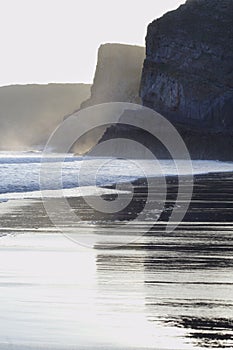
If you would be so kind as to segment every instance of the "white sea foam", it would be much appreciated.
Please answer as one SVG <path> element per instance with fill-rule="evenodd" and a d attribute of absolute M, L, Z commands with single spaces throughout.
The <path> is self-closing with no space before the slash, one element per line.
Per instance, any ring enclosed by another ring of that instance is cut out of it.
<path fill-rule="evenodd" d="M 51 198 L 58 198 L 63 197 L 63 196 L 68 198 L 81 197 L 94 196 L 92 195 L 99 196 L 111 194 L 119 194 L 119 193 L 123 194 L 123 193 L 127 194 L 129 192 L 127 191 L 119 191 L 114 189 L 110 189 L 98 187 L 90 186 L 86 186 L 84 187 L 78 187 L 69 189 L 55 190 L 38 191 L 20 192 L 16 192 L 10 193 L 0 194 L 0 201 L 3 200 L 7 200 L 32 199 Z"/>
<path fill-rule="evenodd" d="M 102 186 L 115 183 L 131 181 L 145 176 L 177 175 L 177 169 L 175 163 L 170 160 L 159 160 L 160 167 L 152 166 L 153 160 L 136 160 L 89 158 L 75 157 L 70 154 L 66 158 L 62 166 L 62 185 L 65 190 L 64 196 L 90 195 L 92 189 L 95 189 L 95 185 Z M 40 174 L 42 153 L 38 152 L 25 152 L 21 153 L 7 152 L 0 152 L 0 193 L 2 199 L 11 197 L 24 198 L 36 198 L 40 197 Z M 219 172 L 233 172 L 233 162 L 207 161 L 196 160 L 192 162 L 192 170 L 193 174 L 201 174 Z M 64 155 L 56 154 L 49 154 L 47 157 L 52 174 L 53 168 L 57 163 L 63 160 Z M 187 161 L 179 160 L 179 175 L 190 175 L 190 167 Z M 54 185 L 54 180 L 52 176 L 48 176 L 46 184 L 46 189 L 56 191 L 57 189 Z M 79 176 L 79 172 L 84 163 L 86 171 L 85 175 L 80 181 Z M 50 194 L 53 197 L 58 195 L 57 191 Z M 80 189 L 86 186 L 90 188 Z M 22 193 L 17 195 L 15 193 Z"/>

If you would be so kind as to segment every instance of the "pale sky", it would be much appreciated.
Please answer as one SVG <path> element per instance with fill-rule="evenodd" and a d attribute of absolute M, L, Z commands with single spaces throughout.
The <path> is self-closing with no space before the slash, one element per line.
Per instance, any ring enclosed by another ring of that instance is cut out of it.
<path fill-rule="evenodd" d="M 0 86 L 15 84 L 60 82 L 92 82 L 95 69 L 98 47 L 103 43 L 113 42 L 140 45 L 144 46 L 147 26 L 150 22 L 168 11 L 176 8 L 186 0 L 53 0 L 0 0 L 0 28 L 1 42 L 0 57 L 1 62 L 0 69 Z"/>

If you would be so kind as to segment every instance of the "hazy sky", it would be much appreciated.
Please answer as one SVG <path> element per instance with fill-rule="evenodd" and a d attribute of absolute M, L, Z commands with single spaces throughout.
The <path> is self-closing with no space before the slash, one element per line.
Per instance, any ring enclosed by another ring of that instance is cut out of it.
<path fill-rule="evenodd" d="M 154 19 L 159 17 L 164 13 L 179 6 L 185 0 L 83 0 L 0 0 L 0 27 L 1 43 L 0 58 L 1 62 L 0 69 L 0 85 L 35 83 L 60 82 L 91 82 L 94 74 L 98 47 L 101 43 L 114 42 L 144 45 L 147 25 Z"/>

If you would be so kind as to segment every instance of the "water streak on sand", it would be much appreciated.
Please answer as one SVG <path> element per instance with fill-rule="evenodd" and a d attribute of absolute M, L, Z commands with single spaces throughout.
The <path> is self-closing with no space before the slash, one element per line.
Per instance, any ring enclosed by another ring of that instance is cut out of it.
<path fill-rule="evenodd" d="M 145 213 L 144 220 L 137 222 L 128 229 L 117 230 L 120 224 L 132 219 L 142 207 L 146 194 L 145 184 L 141 180 L 134 183 L 136 190 L 131 206 L 122 212 L 107 216 L 97 212 L 88 206 L 83 198 L 71 196 L 68 200 L 72 210 L 80 215 L 76 222 L 70 223 L 70 229 L 80 240 L 91 245 L 94 249 L 86 248 L 67 239 L 57 231 L 48 218 L 39 198 L 27 200 L 21 199 L 0 203 L 1 212 L 0 247 L 0 312 L 1 316 L 0 339 L 0 349 L 33 350 L 42 348 L 61 349 L 138 349 L 228 349 L 233 348 L 233 257 L 233 172 L 204 174 L 196 176 L 192 202 L 183 221 L 173 233 L 165 232 L 165 225 L 176 199 L 177 183 L 176 178 L 168 177 L 168 193 L 166 205 L 160 219 L 145 236 L 138 235 L 148 220 L 154 220 L 155 211 Z M 128 244 L 112 249 L 110 245 L 114 242 L 120 243 L 125 236 L 134 236 L 138 237 Z M 180 203 L 176 203 L 178 210 L 182 209 L 188 177 L 183 176 L 181 185 L 183 196 Z M 158 181 L 154 180 L 154 193 L 158 189 Z M 111 200 L 113 191 L 107 193 L 105 198 Z"/>

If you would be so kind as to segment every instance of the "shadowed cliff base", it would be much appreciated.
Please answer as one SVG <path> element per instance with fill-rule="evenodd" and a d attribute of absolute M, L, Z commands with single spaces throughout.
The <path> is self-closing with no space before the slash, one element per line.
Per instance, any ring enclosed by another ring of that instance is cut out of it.
<path fill-rule="evenodd" d="M 176 124 L 175 126 L 186 145 L 192 159 L 214 160 L 227 161 L 233 161 L 233 135 L 225 135 L 221 133 L 198 132 L 198 131 L 185 128 Z M 171 156 L 165 146 L 156 138 L 153 135 L 146 131 L 132 126 L 125 125 L 121 123 L 108 127 L 106 131 L 100 139 L 99 142 L 120 138 L 122 138 L 136 141 L 147 148 L 159 159 L 170 159 Z M 124 144 L 118 143 L 118 148 L 116 151 L 124 156 L 125 151 Z M 140 153 L 141 147 L 138 152 L 131 150 L 135 157 L 144 158 L 144 154 Z"/>

